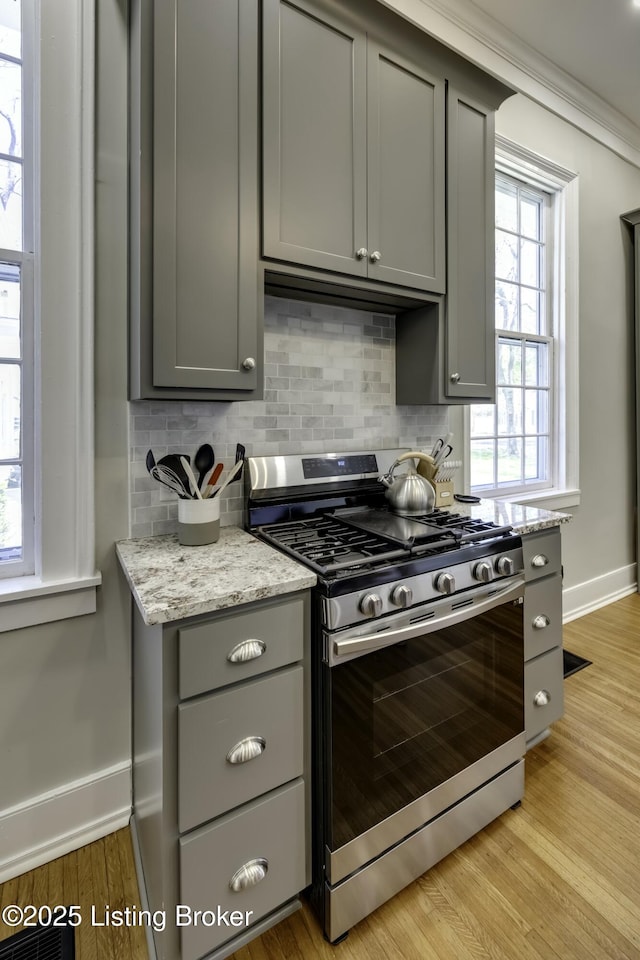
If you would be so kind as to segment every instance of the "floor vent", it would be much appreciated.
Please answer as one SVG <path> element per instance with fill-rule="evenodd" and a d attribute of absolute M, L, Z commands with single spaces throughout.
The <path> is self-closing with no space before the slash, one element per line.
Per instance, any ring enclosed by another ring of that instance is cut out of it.
<path fill-rule="evenodd" d="M 592 664 L 592 661 L 583 658 L 566 650 L 563 650 L 563 655 L 564 677 L 565 679 L 582 669 Z"/>
<path fill-rule="evenodd" d="M 34 928 L 23 930 L 5 940 L 0 942 L 0 960 L 75 960 L 75 948 L 74 929 L 70 927 L 51 927 L 39 926 Z"/>

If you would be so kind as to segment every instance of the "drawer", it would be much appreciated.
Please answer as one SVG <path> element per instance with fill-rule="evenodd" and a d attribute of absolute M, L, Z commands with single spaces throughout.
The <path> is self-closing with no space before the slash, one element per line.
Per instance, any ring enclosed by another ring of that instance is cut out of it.
<path fill-rule="evenodd" d="M 305 595 L 297 595 L 289 599 L 281 599 L 273 603 L 240 608 L 236 611 L 225 611 L 225 615 L 200 624 L 181 628 L 179 632 L 179 697 L 185 699 L 303 659 L 303 640 L 305 629 Z"/>
<path fill-rule="evenodd" d="M 303 667 L 296 665 L 275 673 L 178 706 L 178 804 L 180 832 L 184 832 L 298 776 L 303 772 L 304 721 L 303 710 Z"/>
<path fill-rule="evenodd" d="M 522 542 L 525 578 L 528 581 L 548 576 L 555 573 L 559 573 L 561 569 L 561 537 L 559 528 L 555 527 L 522 537 Z"/>
<path fill-rule="evenodd" d="M 298 780 L 180 839 L 180 902 L 194 910 L 237 911 L 238 926 L 222 923 L 209 926 L 189 924 L 181 928 L 182 960 L 194 960 L 246 930 L 245 918 L 250 911 L 249 923 L 255 922 L 303 890 L 306 885 L 305 840 L 305 792 L 303 780 Z M 237 879 L 234 886 L 241 888 L 234 891 L 231 886 L 234 875 Z M 242 867 L 250 865 L 243 874 Z"/>
<path fill-rule="evenodd" d="M 524 610 L 524 642 L 525 660 L 529 660 L 557 646 L 562 646 L 562 583 L 559 574 L 529 583 L 525 586 Z"/>
<path fill-rule="evenodd" d="M 563 656 L 561 647 L 556 647 L 525 664 L 525 732 L 527 742 L 543 732 L 552 723 L 563 715 Z"/>

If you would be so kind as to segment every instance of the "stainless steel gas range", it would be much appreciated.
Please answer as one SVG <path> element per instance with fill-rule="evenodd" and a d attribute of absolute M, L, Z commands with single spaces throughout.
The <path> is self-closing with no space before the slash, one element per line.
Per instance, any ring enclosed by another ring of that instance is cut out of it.
<path fill-rule="evenodd" d="M 521 539 L 511 529 L 441 509 L 420 517 L 398 516 L 388 509 L 380 478 L 403 451 L 384 451 L 255 458 L 248 459 L 246 525 L 253 533 L 314 569 L 318 576 L 312 604 L 314 858 L 312 897 L 329 941 L 338 941 L 353 925 L 520 799 L 524 791 L 524 688 L 523 619 L 524 574 Z"/>

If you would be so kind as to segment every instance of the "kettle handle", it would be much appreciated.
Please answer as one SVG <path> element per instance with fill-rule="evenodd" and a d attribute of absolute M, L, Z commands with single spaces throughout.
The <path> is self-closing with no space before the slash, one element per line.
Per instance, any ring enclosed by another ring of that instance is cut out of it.
<path fill-rule="evenodd" d="M 438 471 L 433 457 L 420 451 L 411 451 L 402 455 L 396 460 L 396 464 L 408 459 L 412 459 L 423 462 L 425 466 L 418 469 L 418 473 L 428 481 L 432 481 Z"/>
<path fill-rule="evenodd" d="M 431 466 L 435 466 L 435 462 L 433 457 L 421 451 L 413 451 L 402 454 L 396 461 L 396 465 L 408 459 L 416 459 L 421 460 Z"/>

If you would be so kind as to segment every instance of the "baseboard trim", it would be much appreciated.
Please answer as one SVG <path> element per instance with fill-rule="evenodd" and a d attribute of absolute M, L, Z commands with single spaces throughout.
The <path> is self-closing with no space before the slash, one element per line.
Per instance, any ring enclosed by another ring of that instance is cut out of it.
<path fill-rule="evenodd" d="M 23 803 L 0 811 L 0 884 L 83 846 L 127 825 L 131 815 L 131 763 L 123 762 L 44 794 L 34 797 Z"/>
<path fill-rule="evenodd" d="M 563 589 L 563 622 L 568 623 L 633 593 L 637 591 L 637 571 L 636 564 L 631 564 L 572 587 Z"/>

